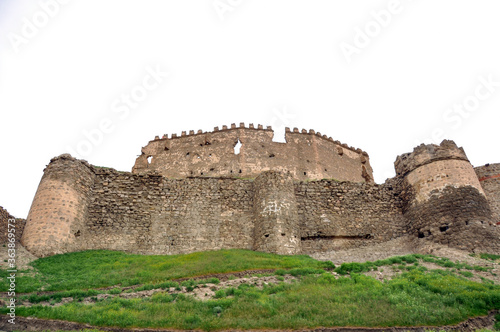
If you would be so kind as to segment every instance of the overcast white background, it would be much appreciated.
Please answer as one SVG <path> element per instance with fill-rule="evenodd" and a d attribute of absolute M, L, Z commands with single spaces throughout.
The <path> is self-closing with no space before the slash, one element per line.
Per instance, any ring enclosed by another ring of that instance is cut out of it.
<path fill-rule="evenodd" d="M 368 152 L 377 184 L 394 175 L 393 163 L 397 155 L 411 151 L 419 143 L 439 143 L 443 137 L 452 139 L 465 150 L 474 166 L 500 161 L 499 143 L 500 75 L 500 5 L 498 1 L 450 1 L 400 0 L 396 12 L 378 23 L 373 13 L 384 13 L 394 6 L 390 1 L 251 0 L 135 1 L 118 0 L 28 1 L 0 0 L 0 204 L 16 217 L 26 217 L 44 168 L 52 157 L 90 146 L 83 157 L 93 164 L 129 172 L 142 147 L 155 136 L 199 129 L 210 132 L 214 127 L 240 122 L 315 130 Z M 142 91 L 148 94 L 133 107 L 124 105 L 121 97 Z M 158 84 L 147 78 L 150 71 L 159 70 L 170 74 Z M 452 108 L 469 102 L 469 109 L 460 113 Z M 358 43 L 357 52 L 346 57 L 341 48 L 352 50 Z M 95 134 L 93 143 L 85 136 L 84 131 Z M 151 90 L 140 90 L 145 78 Z M 366 29 L 370 29 L 368 39 L 359 36 Z M 107 121 L 105 133 L 99 127 L 102 121 Z M 497 83 L 486 87 L 484 80 Z"/>

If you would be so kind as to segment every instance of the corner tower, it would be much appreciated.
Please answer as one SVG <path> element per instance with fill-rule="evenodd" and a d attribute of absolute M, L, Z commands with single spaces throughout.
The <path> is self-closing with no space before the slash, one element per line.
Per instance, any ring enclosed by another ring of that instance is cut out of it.
<path fill-rule="evenodd" d="M 68 154 L 64 154 L 51 160 L 50 164 L 46 167 L 31 206 L 27 219 L 21 242 L 28 250 L 36 256 L 41 257 L 78 250 L 79 246 L 78 239 L 84 231 L 84 226 L 88 204 L 88 199 L 94 180 L 95 175 L 90 166 L 87 162 L 78 160 Z"/>
<path fill-rule="evenodd" d="M 453 141 L 445 140 L 439 145 L 430 144 L 417 146 L 412 153 L 407 153 L 398 157 L 395 163 L 396 173 L 402 184 L 403 211 L 407 224 L 408 233 L 440 243 L 463 249 L 496 252 L 500 251 L 500 234 L 494 225 L 491 210 L 484 191 L 463 149 L 457 147 Z"/>

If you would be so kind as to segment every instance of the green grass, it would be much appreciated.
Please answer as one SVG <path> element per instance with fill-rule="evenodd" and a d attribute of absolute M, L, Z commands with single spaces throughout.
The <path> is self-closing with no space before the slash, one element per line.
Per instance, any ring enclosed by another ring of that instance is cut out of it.
<path fill-rule="evenodd" d="M 17 292 L 22 293 L 42 290 L 42 285 L 46 291 L 57 291 L 105 287 L 117 285 L 126 286 L 149 283 L 159 283 L 173 279 L 250 270 L 269 269 L 316 268 L 331 268 L 335 266 L 330 262 L 321 262 L 304 255 L 290 256 L 283 256 L 245 250 L 225 250 L 201 252 L 182 255 L 153 255 L 149 256 L 129 254 L 117 251 L 97 250 L 86 251 L 56 255 L 35 260 L 31 263 L 38 273 L 33 277 L 17 277 Z M 7 291 L 6 271 L 0 270 L 1 281 L 0 286 L 0 291 Z"/>
<path fill-rule="evenodd" d="M 451 272 L 435 270 L 427 272 L 412 270 L 386 282 L 380 282 L 372 278 L 354 273 L 349 277 L 334 278 L 330 273 L 302 275 L 300 281 L 291 284 L 283 283 L 267 286 L 260 290 L 256 286 L 242 284 L 237 288 L 229 288 L 217 293 L 217 300 L 199 301 L 189 296 L 163 293 L 156 294 L 150 298 L 132 299 L 115 298 L 103 300 L 90 305 L 74 302 L 57 307 L 18 307 L 16 313 L 23 316 L 34 316 L 42 318 L 63 319 L 100 326 L 141 327 L 157 327 L 185 329 L 200 329 L 208 331 L 219 329 L 286 329 L 309 328 L 321 326 L 362 326 L 375 327 L 429 325 L 433 326 L 455 324 L 472 316 L 485 315 L 490 309 L 500 309 L 500 286 L 474 282 L 455 276 Z"/>
<path fill-rule="evenodd" d="M 490 254 L 485 253 L 482 253 L 478 255 L 483 259 L 495 261 L 500 259 L 500 255 Z"/>
<path fill-rule="evenodd" d="M 345 263 L 336 268 L 331 262 L 321 262 L 306 256 L 283 256 L 244 250 L 223 250 L 171 256 L 144 256 L 112 251 L 96 250 L 53 256 L 33 261 L 34 276 L 18 276 L 17 281 L 17 292 L 46 290 L 55 291 L 51 294 L 30 294 L 21 296 L 35 304 L 45 301 L 58 304 L 63 297 L 73 297 L 74 301 L 57 307 L 33 306 L 16 308 L 16 315 L 68 320 L 100 326 L 199 329 L 209 331 L 220 329 L 293 329 L 326 326 L 360 326 L 375 327 L 455 324 L 470 317 L 486 314 L 490 309 L 500 309 L 500 287 L 484 277 L 480 283 L 469 280 L 474 271 L 489 271 L 484 267 L 473 266 L 430 255 L 409 255 L 362 263 Z M 198 301 L 189 294 L 199 285 L 220 283 L 219 279 L 209 276 L 213 274 L 255 270 L 272 269 L 278 281 L 278 285 L 265 285 L 260 289 L 254 284 L 245 284 L 216 291 L 214 300 Z M 145 290 L 174 288 L 179 290 L 185 286 L 188 295 L 159 292 L 150 297 L 126 299 L 118 297 L 99 300 L 92 304 L 84 304 L 80 301 L 86 297 L 96 298 L 101 293 L 116 294 Z M 392 280 L 381 282 L 359 273 L 385 268 L 403 271 Z M 448 269 L 427 270 L 418 261 L 431 262 Z M 196 277 L 207 276 L 203 279 L 176 281 L 171 279 Z M 133 290 L 123 290 L 122 286 L 141 284 Z M 284 283 L 285 275 L 295 276 L 291 283 Z M 337 279 L 328 271 L 333 270 L 342 276 Z M 0 270 L 2 281 L 7 276 L 5 271 Z M 6 313 L 5 308 L 0 308 L 0 314 Z M 105 290 L 99 287 L 114 287 Z M 495 329 L 500 329 L 498 321 Z"/>

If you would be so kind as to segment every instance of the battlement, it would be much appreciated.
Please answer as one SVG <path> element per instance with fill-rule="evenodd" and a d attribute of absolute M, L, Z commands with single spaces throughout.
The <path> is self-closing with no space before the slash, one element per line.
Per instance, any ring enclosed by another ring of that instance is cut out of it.
<path fill-rule="evenodd" d="M 176 134 L 157 136 L 143 148 L 132 170 L 133 173 L 148 173 L 154 171 L 171 178 L 204 177 L 237 177 L 254 178 L 264 171 L 273 170 L 290 172 L 294 178 L 299 180 L 331 178 L 339 180 L 358 182 L 374 182 L 368 154 L 362 150 L 340 142 L 313 130 L 285 128 L 285 143 L 272 141 L 275 133 L 270 126 L 257 125 L 240 123 L 238 127 L 234 122 L 229 126 L 215 127 L 213 132 L 195 131 L 182 131 L 180 137 Z M 235 147 L 239 142 L 242 148 L 236 152 Z"/>
<path fill-rule="evenodd" d="M 414 148 L 413 152 L 403 154 L 397 157 L 395 163 L 396 174 L 399 176 L 404 176 L 407 174 L 420 167 L 433 162 L 443 160 L 461 160 L 469 162 L 469 161 L 462 147 L 458 148 L 454 141 L 444 139 L 440 145 L 430 144 L 426 145 L 422 144 Z"/>
<path fill-rule="evenodd" d="M 220 128 L 217 125 L 212 132 L 207 132 L 200 129 L 195 132 L 194 130 L 182 131 L 180 135 L 176 133 L 172 133 L 169 138 L 169 134 L 163 134 L 161 138 L 159 136 L 155 136 L 155 138 L 149 142 L 164 140 L 181 139 L 188 136 L 194 136 L 203 135 L 211 133 L 223 132 L 227 131 L 247 129 L 264 131 L 268 131 L 274 133 L 274 132 L 271 126 L 266 126 L 264 129 L 264 125 L 259 124 L 255 127 L 253 123 L 249 123 L 248 127 L 245 127 L 245 123 L 241 122 L 238 127 L 234 122 L 230 126 L 224 125 Z M 314 135 L 320 138 L 333 142 L 343 148 L 368 156 L 368 153 L 358 148 L 353 147 L 332 138 L 326 135 L 316 131 L 312 129 L 300 129 L 294 126 L 293 130 L 287 126 L 285 129 L 285 140 L 287 140 L 287 136 L 293 134 L 310 135 Z"/>

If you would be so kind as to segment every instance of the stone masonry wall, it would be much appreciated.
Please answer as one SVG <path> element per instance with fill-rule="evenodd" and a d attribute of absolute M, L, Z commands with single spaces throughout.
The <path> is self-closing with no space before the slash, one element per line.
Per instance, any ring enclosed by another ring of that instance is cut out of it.
<path fill-rule="evenodd" d="M 233 179 L 195 178 L 180 180 L 168 179 L 161 176 L 148 174 L 134 174 L 106 169 L 98 171 L 92 196 L 87 221 L 87 230 L 82 235 L 82 249 L 112 249 L 147 254 L 175 254 L 226 248 L 239 248 L 252 249 L 253 242 L 252 182 Z"/>
<path fill-rule="evenodd" d="M 500 225 L 500 164 L 488 164 L 480 167 L 477 167 L 474 169 L 476 173 L 482 187 L 485 193 L 489 204 L 496 222 L 496 223 Z"/>
<path fill-rule="evenodd" d="M 390 240 L 404 234 L 404 224 L 401 209 L 401 202 L 397 193 L 391 184 L 379 185 L 322 180 L 311 182 L 302 182 L 295 185 L 300 223 L 302 252 L 306 254 L 311 254 L 315 252 L 352 248 Z"/>
<path fill-rule="evenodd" d="M 191 131 L 187 136 L 185 132 L 179 137 L 172 135 L 171 139 L 165 135 L 162 139 L 158 137 L 142 149 L 142 154 L 137 159 L 132 171 L 134 173 L 145 173 L 156 171 L 169 178 L 204 177 L 227 177 L 254 178 L 264 171 L 273 170 L 291 174 L 295 180 L 321 179 L 325 178 L 357 182 L 373 182 L 373 176 L 367 152 L 353 148 L 313 131 L 285 129 L 286 144 L 272 141 L 274 133 L 269 126 L 266 130 L 262 126 L 246 128 L 241 124 L 238 128 L 233 124 L 230 129 L 225 126 L 220 130 L 216 127 L 213 132 Z M 237 155 L 234 148 L 239 141 L 242 145 Z"/>
<path fill-rule="evenodd" d="M 9 219 L 13 219 L 16 221 L 9 223 L 15 225 L 15 237 L 16 241 L 20 241 L 25 225 L 25 219 L 17 218 L 9 214 L 7 210 L 0 206 L 0 226 L 1 230 L 0 235 L 0 244 L 6 244 L 8 241 L 8 229 Z"/>

